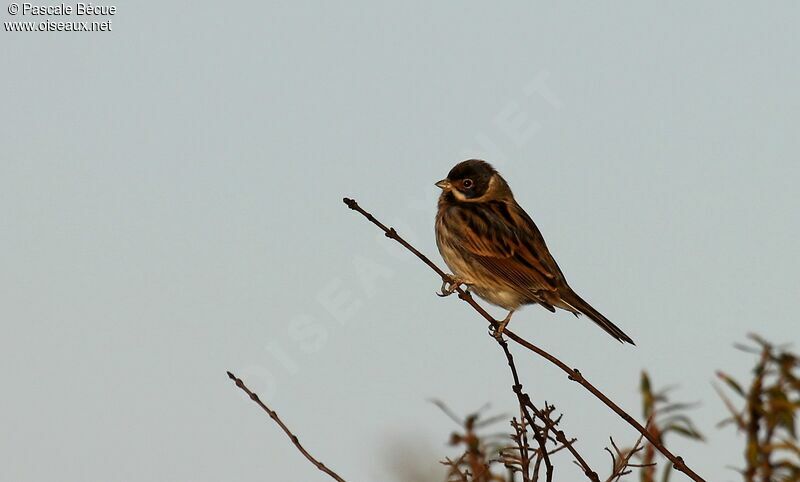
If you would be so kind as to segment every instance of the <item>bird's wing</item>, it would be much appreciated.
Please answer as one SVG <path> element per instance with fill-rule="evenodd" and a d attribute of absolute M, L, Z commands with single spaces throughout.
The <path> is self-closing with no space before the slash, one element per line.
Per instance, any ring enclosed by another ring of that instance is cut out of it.
<path fill-rule="evenodd" d="M 450 223 L 453 236 L 457 239 L 461 247 L 486 269 L 515 289 L 528 294 L 534 299 L 541 298 L 542 292 L 556 292 L 561 273 L 548 251 L 541 236 L 530 218 L 517 206 L 510 206 L 501 202 L 496 203 L 483 203 L 479 206 L 467 204 L 450 207 L 455 211 L 450 214 L 458 217 L 458 222 Z"/>

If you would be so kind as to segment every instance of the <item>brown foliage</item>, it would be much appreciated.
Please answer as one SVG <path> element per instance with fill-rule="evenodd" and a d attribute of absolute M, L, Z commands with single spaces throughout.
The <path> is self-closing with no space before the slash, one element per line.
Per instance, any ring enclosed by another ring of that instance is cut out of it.
<path fill-rule="evenodd" d="M 796 429 L 797 414 L 800 409 L 800 357 L 783 347 L 776 346 L 752 333 L 749 337 L 757 346 L 736 345 L 738 349 L 758 356 L 751 381 L 747 390 L 731 376 L 721 371 L 717 372 L 718 378 L 738 397 L 744 401 L 740 409 L 721 389 L 717 388 L 730 414 L 719 426 L 733 424 L 747 436 L 744 453 L 745 467 L 741 470 L 745 482 L 800 482 L 800 450 Z"/>

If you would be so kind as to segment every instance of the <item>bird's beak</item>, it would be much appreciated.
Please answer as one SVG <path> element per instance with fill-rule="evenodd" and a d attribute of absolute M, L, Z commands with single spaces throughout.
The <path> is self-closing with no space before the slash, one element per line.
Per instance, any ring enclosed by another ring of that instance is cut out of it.
<path fill-rule="evenodd" d="M 451 185 L 450 181 L 448 179 L 444 179 L 439 181 L 434 185 L 436 186 L 443 190 L 445 190 L 450 189 Z"/>

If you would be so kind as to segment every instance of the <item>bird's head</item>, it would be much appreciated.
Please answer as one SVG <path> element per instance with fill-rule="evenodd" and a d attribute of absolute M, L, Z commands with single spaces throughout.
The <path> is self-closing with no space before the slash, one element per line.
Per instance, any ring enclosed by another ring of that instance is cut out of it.
<path fill-rule="evenodd" d="M 464 202 L 476 202 L 492 200 L 502 198 L 506 193 L 510 194 L 507 184 L 490 164 L 482 160 L 470 159 L 461 162 L 451 169 L 447 177 L 434 185 L 442 189 L 444 194 L 451 193 L 456 200 Z"/>

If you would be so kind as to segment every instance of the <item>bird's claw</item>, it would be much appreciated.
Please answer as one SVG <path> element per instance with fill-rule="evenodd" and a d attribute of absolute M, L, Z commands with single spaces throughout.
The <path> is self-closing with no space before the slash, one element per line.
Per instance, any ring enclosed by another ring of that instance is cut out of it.
<path fill-rule="evenodd" d="M 505 327 L 502 322 L 498 322 L 489 326 L 489 334 L 493 337 L 498 340 L 502 340 L 502 335 Z"/>
<path fill-rule="evenodd" d="M 452 275 L 446 275 L 448 276 L 444 279 L 439 291 L 435 294 L 440 297 L 446 297 L 451 295 L 458 290 L 461 285 L 466 283 L 466 281 L 460 278 L 456 277 Z"/>
<path fill-rule="evenodd" d="M 509 324 L 511 316 L 514 312 L 510 312 L 508 316 L 504 319 L 499 321 L 495 320 L 495 322 L 489 328 L 489 332 L 494 338 L 498 340 L 502 340 L 502 336 L 506 327 Z"/>

